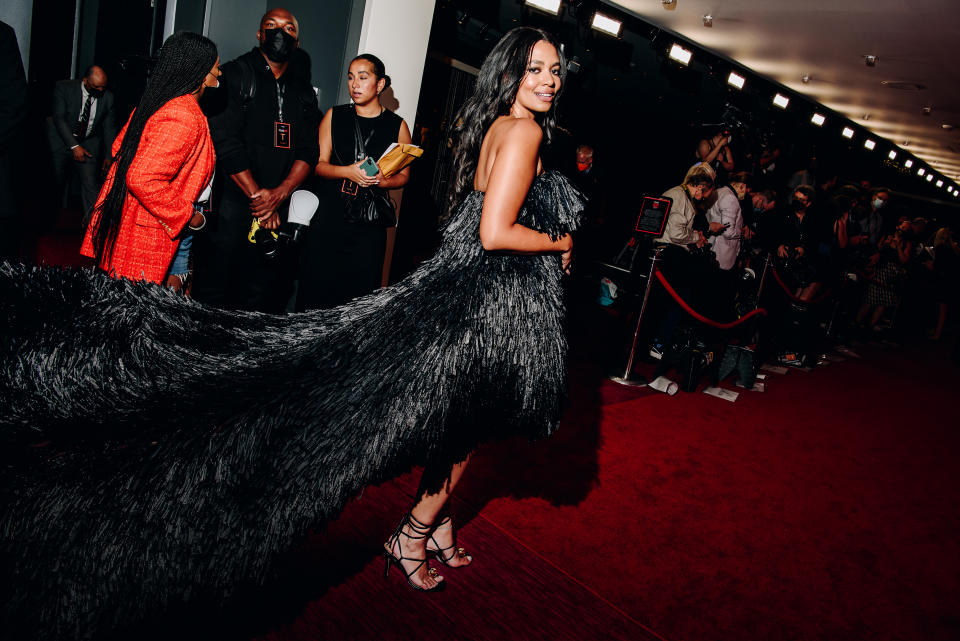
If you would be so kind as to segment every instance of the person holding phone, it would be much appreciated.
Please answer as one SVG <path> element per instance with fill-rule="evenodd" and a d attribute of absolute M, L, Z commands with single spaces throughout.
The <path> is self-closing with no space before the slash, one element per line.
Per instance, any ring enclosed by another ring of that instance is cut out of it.
<path fill-rule="evenodd" d="M 322 180 L 321 205 L 308 233 L 302 257 L 296 311 L 331 308 L 378 289 L 381 285 L 386 245 L 386 229 L 382 224 L 348 221 L 344 213 L 347 199 L 356 198 L 360 189 L 396 189 L 404 186 L 409 178 L 409 166 L 388 179 L 381 174 L 376 162 L 392 143 L 412 143 L 409 128 L 402 118 L 383 106 L 379 97 L 391 85 L 383 61 L 371 54 L 360 54 L 350 62 L 348 84 L 352 103 L 329 108 L 321 122 L 319 132 L 319 160 L 315 172 Z"/>

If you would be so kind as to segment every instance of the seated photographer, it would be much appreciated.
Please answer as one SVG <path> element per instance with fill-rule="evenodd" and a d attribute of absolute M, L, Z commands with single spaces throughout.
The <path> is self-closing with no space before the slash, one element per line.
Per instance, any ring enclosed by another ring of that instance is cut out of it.
<path fill-rule="evenodd" d="M 688 251 L 690 246 L 703 247 L 706 243 L 706 239 L 702 232 L 693 228 L 698 211 L 695 203 L 700 203 L 710 196 L 714 189 L 715 172 L 709 164 L 702 162 L 694 165 L 688 170 L 683 183 L 664 192 L 662 197 L 670 199 L 673 203 L 662 234 L 655 242 L 675 246 Z"/>
<path fill-rule="evenodd" d="M 709 197 L 713 190 L 715 173 L 707 163 L 697 163 L 687 171 L 683 183 L 664 192 L 663 197 L 672 200 L 672 206 L 661 237 L 655 240 L 655 244 L 662 249 L 660 269 L 682 298 L 695 306 L 704 289 L 705 276 L 710 271 L 705 267 L 702 254 L 693 255 L 690 249 L 701 250 L 707 246 L 707 240 L 703 232 L 695 228 L 698 211 L 697 205 Z M 659 359 L 664 350 L 671 345 L 674 330 L 682 315 L 682 310 L 674 303 L 668 301 L 666 314 L 660 326 L 651 353 Z M 718 230 L 722 228 L 722 224 L 716 223 L 710 227 Z"/>
<path fill-rule="evenodd" d="M 821 224 L 812 210 L 816 194 L 814 189 L 807 185 L 800 185 L 793 193 L 791 211 L 782 218 L 777 240 L 777 254 L 784 272 L 784 279 L 794 285 L 794 295 L 804 301 L 810 301 L 822 287 L 822 262 L 819 250 L 823 235 Z"/>

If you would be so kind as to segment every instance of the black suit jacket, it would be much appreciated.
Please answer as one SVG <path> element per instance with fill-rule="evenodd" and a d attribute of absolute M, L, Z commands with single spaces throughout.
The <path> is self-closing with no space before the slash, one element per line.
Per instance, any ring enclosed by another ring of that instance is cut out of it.
<path fill-rule="evenodd" d="M 52 115 L 51 119 L 53 131 L 49 132 L 52 150 L 69 149 L 78 143 L 71 133 L 83 107 L 82 80 L 65 80 L 57 83 L 54 89 Z M 108 153 L 117 133 L 115 118 L 114 95 L 107 89 L 98 101 L 92 129 L 89 134 L 81 144 L 87 151 L 96 156 L 101 157 Z"/>
<path fill-rule="evenodd" d="M 0 146 L 0 219 L 10 218 L 18 213 L 17 199 L 23 188 L 17 186 L 17 180 L 15 176 L 15 165 L 18 158 L 22 140 L 20 136 L 27 113 L 27 85 L 15 31 L 8 25 L 0 21 Z"/>

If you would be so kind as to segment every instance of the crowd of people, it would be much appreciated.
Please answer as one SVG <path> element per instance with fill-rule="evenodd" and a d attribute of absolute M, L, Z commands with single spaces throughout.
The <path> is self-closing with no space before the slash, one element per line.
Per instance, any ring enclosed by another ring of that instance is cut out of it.
<path fill-rule="evenodd" d="M 391 85 L 383 61 L 369 53 L 351 60 L 346 79 L 352 102 L 320 112 L 311 80 L 309 55 L 299 47 L 299 23 L 289 11 L 275 8 L 264 16 L 256 32 L 257 43 L 249 52 L 221 65 L 214 44 L 190 34 L 175 34 L 165 43 L 139 105 L 117 136 L 116 109 L 104 69 L 90 65 L 81 79 L 58 82 L 47 130 L 58 193 L 64 194 L 71 174 L 78 178 L 87 237 L 80 251 L 114 276 L 161 283 L 217 308 L 278 313 L 333 307 L 381 287 L 386 243 L 386 224 L 352 220 L 346 214 L 350 200 L 362 200 L 366 192 L 400 188 L 408 181 L 409 167 L 387 177 L 371 166 L 391 144 L 412 142 L 408 124 L 381 104 L 379 95 Z M 307 188 L 322 201 L 300 246 L 276 246 L 281 240 L 293 192 Z M 185 88 L 198 74 L 204 77 L 196 87 Z"/>
<path fill-rule="evenodd" d="M 802 364 L 819 349 L 826 352 L 826 340 L 901 339 L 923 328 L 932 340 L 940 340 L 958 293 L 960 251 L 949 226 L 933 226 L 922 214 L 920 201 L 903 198 L 891 208 L 891 191 L 862 180 L 840 179 L 835 171 L 818 170 L 817 158 L 809 158 L 798 171 L 788 176 L 771 171 L 772 159 L 782 160 L 779 150 L 766 151 L 755 160 L 734 153 L 730 131 L 722 128 L 700 142 L 696 150 L 697 163 L 690 167 L 680 184 L 662 193 L 672 204 L 661 235 L 653 242 L 659 249 L 659 268 L 686 303 L 719 323 L 730 322 L 763 304 L 773 309 L 763 331 L 775 353 L 762 355 L 779 359 L 789 353 L 788 364 Z M 665 304 L 653 310 L 651 356 L 659 361 L 688 345 L 690 333 L 675 334 L 676 327 L 685 316 L 677 304 Z M 730 332 L 717 340 L 755 345 L 760 335 L 752 325 L 750 331 Z M 765 271 L 767 290 L 761 302 L 758 291 Z M 801 326 L 805 337 L 790 336 Z M 778 296 L 769 292 L 778 286 L 783 290 Z"/>

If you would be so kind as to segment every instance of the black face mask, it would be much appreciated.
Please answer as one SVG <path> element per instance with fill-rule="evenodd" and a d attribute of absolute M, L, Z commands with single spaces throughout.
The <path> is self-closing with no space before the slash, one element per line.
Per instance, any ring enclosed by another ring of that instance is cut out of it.
<path fill-rule="evenodd" d="M 297 44 L 297 39 L 292 36 L 280 28 L 262 29 L 263 39 L 261 45 L 261 49 L 268 59 L 277 63 L 283 63 L 288 61 Z"/>
<path fill-rule="evenodd" d="M 806 207 L 806 204 L 796 200 L 792 202 L 792 207 L 795 212 L 799 213 L 805 211 Z"/>
<path fill-rule="evenodd" d="M 96 99 L 100 99 L 104 93 L 104 89 L 92 89 L 85 86 L 87 93 L 91 96 Z"/>

